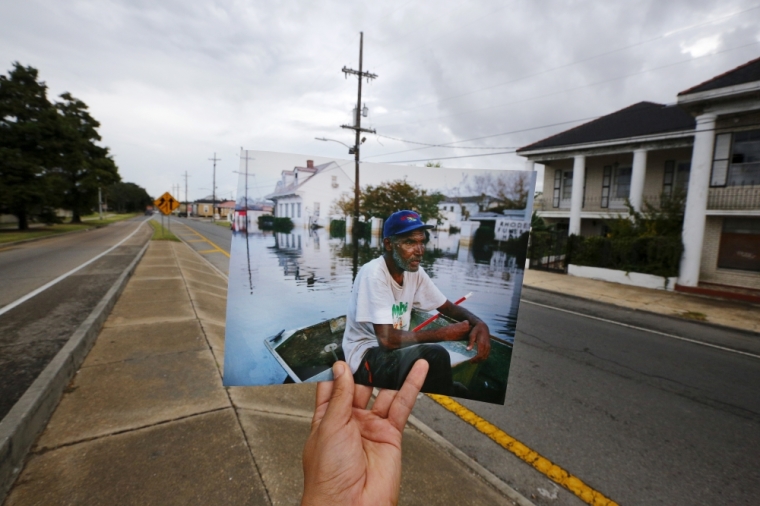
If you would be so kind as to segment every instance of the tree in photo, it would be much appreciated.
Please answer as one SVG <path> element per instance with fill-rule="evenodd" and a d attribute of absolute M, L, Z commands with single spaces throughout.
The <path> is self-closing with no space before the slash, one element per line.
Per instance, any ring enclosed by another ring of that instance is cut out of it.
<path fill-rule="evenodd" d="M 345 193 L 339 198 L 333 201 L 330 210 L 330 215 L 335 216 L 341 216 L 344 218 L 348 216 L 352 216 L 354 209 L 354 197 L 353 192 L 349 193 Z"/>
<path fill-rule="evenodd" d="M 117 167 L 110 155 L 108 148 L 95 144 L 102 139 L 96 129 L 101 125 L 89 113 L 86 104 L 69 93 L 64 93 L 59 97 L 63 100 L 55 104 L 58 115 L 57 163 L 52 171 L 53 177 L 60 190 L 58 195 L 60 207 L 72 211 L 71 223 L 81 223 L 81 215 L 88 214 L 97 205 L 98 189 L 120 181 Z"/>
<path fill-rule="evenodd" d="M 530 177 L 528 172 L 510 171 L 497 174 L 490 173 L 468 177 L 464 184 L 468 192 L 482 197 L 481 210 L 492 210 L 496 212 L 507 209 L 522 209 L 526 207 L 529 194 L 529 186 Z"/>
<path fill-rule="evenodd" d="M 369 185 L 362 190 L 360 201 L 360 212 L 366 219 L 377 217 L 385 219 L 394 212 L 407 209 L 417 211 L 424 221 L 436 220 L 440 224 L 443 217 L 437 205 L 445 198 L 440 192 L 430 192 L 415 185 L 410 184 L 405 180 L 397 180 L 382 183 L 376 186 Z"/>
<path fill-rule="evenodd" d="M 0 211 L 16 215 L 19 230 L 27 230 L 31 215 L 45 210 L 50 204 L 51 187 L 47 178 L 47 170 L 53 161 L 54 155 L 52 144 L 56 134 L 57 119 L 55 110 L 47 97 L 47 88 L 44 82 L 39 81 L 37 70 L 15 62 L 7 77 L 0 74 Z"/>

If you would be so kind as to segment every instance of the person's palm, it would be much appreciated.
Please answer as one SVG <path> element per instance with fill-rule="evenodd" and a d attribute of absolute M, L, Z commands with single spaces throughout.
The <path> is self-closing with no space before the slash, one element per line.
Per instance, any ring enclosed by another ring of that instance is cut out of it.
<path fill-rule="evenodd" d="M 302 504 L 329 504 L 333 506 L 371 504 L 395 504 L 398 500 L 401 472 L 401 444 L 404 427 L 427 373 L 428 365 L 423 359 L 416 363 L 399 392 L 384 390 L 378 395 L 371 410 L 366 409 L 372 391 L 371 387 L 355 385 L 346 364 L 341 362 L 334 367 L 335 382 L 319 383 L 317 390 L 317 401 L 310 435 L 304 450 L 304 496 Z"/>

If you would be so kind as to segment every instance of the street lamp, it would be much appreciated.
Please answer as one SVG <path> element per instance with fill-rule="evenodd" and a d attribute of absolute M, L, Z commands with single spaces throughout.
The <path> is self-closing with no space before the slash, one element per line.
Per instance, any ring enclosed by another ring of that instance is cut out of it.
<path fill-rule="evenodd" d="M 355 152 L 356 147 L 354 146 L 350 146 L 340 141 L 332 139 L 315 137 L 316 140 L 325 141 L 330 141 L 339 143 L 345 146 L 349 149 L 349 154 L 354 154 Z"/>

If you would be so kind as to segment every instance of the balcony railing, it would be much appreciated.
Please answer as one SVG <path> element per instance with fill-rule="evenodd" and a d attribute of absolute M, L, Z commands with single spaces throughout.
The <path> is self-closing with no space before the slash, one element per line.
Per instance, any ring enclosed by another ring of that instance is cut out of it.
<path fill-rule="evenodd" d="M 748 186 L 741 187 L 737 186 L 722 188 L 710 188 L 708 195 L 708 201 L 707 208 L 710 210 L 760 210 L 760 185 Z"/>
<path fill-rule="evenodd" d="M 707 210 L 760 210 L 760 185 L 754 186 L 739 186 L 720 188 L 709 188 Z M 621 213 L 627 213 L 627 208 L 623 199 L 604 199 L 598 197 L 585 197 L 582 208 L 582 212 L 598 212 L 603 213 L 607 212 L 613 215 Z M 551 196 L 542 196 L 534 200 L 534 210 L 541 211 L 570 211 L 569 201 L 562 200 L 559 207 L 553 207 Z M 659 195 L 645 195 L 643 200 L 656 209 L 660 207 L 663 196 Z M 602 207 L 603 202 L 607 207 Z"/>
<path fill-rule="evenodd" d="M 594 197 L 586 197 L 583 201 L 582 212 L 589 212 L 608 213 L 612 215 L 620 214 L 624 214 L 628 212 L 625 199 Z M 569 201 L 561 201 L 559 207 L 553 207 L 551 197 L 542 196 L 534 200 L 534 210 L 541 211 L 569 211 L 570 207 Z M 642 199 L 651 205 L 655 208 L 659 208 L 662 199 L 662 195 L 646 195 Z"/>

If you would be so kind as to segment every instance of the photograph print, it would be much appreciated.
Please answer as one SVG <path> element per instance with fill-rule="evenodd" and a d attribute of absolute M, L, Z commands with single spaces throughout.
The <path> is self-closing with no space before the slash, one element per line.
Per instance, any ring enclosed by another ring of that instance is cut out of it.
<path fill-rule="evenodd" d="M 357 383 L 398 390 L 415 361 L 425 358 L 431 366 L 422 391 L 499 404 L 504 404 L 516 328 L 533 204 L 535 172 L 422 167 L 361 163 L 359 175 L 358 213 L 356 206 L 354 161 L 313 156 L 241 150 L 239 183 L 234 214 L 229 217 L 232 236 L 224 358 L 224 383 L 228 386 L 283 384 L 332 380 L 332 365 L 339 360 L 347 361 Z"/>

